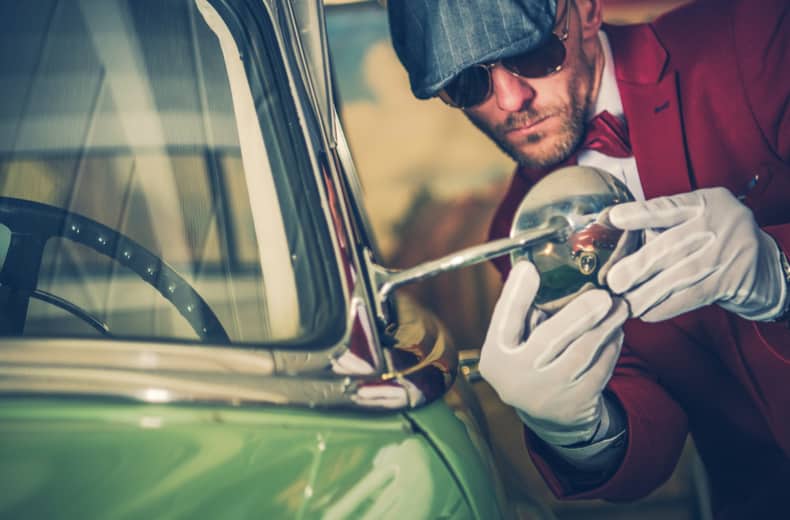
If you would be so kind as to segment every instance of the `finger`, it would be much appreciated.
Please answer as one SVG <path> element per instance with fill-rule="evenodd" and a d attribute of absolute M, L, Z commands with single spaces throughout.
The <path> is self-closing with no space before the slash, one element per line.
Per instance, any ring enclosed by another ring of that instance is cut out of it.
<path fill-rule="evenodd" d="M 648 243 L 654 240 L 660 236 L 662 230 L 655 228 L 651 228 L 649 229 L 645 229 L 643 235 L 643 239 L 644 243 Z"/>
<path fill-rule="evenodd" d="M 607 285 L 616 294 L 623 294 L 642 284 L 674 266 L 686 263 L 706 253 L 706 249 L 715 239 L 715 234 L 708 232 L 686 234 L 680 229 L 665 232 L 632 254 L 615 263 L 610 269 L 606 276 Z"/>
<path fill-rule="evenodd" d="M 661 321 L 656 318 L 667 319 L 710 303 L 710 299 L 706 294 L 706 287 L 703 282 L 716 271 L 716 267 L 699 268 L 695 265 L 679 265 L 663 272 L 644 284 L 622 295 L 628 301 L 633 317 L 642 317 L 651 310 L 659 308 L 649 321 Z"/>
<path fill-rule="evenodd" d="M 610 380 L 615 369 L 620 355 L 624 335 L 622 331 L 619 331 L 607 342 L 600 349 L 595 363 L 576 382 L 578 392 L 583 395 L 594 395 L 602 391 Z"/>
<path fill-rule="evenodd" d="M 533 306 L 529 310 L 526 322 L 527 324 L 527 332 L 530 333 L 540 324 L 546 320 L 550 315 L 546 312 Z"/>
<path fill-rule="evenodd" d="M 620 298 L 615 298 L 611 310 L 605 319 L 594 328 L 571 343 L 566 350 L 557 357 L 549 366 L 561 371 L 567 375 L 568 380 L 576 380 L 584 377 L 587 372 L 600 361 L 601 349 L 609 342 L 621 334 L 623 323 L 629 318 L 629 311 L 627 303 Z"/>
<path fill-rule="evenodd" d="M 511 270 L 493 312 L 489 328 L 490 341 L 504 349 L 512 349 L 517 347 L 523 340 L 525 320 L 539 287 L 540 277 L 534 265 L 525 259 L 516 263 Z M 491 343 L 487 337 L 486 344 Z"/>
<path fill-rule="evenodd" d="M 598 271 L 597 277 L 600 285 L 605 285 L 606 276 L 611 268 L 618 262 L 624 258 L 629 254 L 637 251 L 640 245 L 642 238 L 647 232 L 629 231 L 621 233 L 607 261 L 602 264 Z"/>
<path fill-rule="evenodd" d="M 609 213 L 609 220 L 613 226 L 626 230 L 634 230 L 652 228 L 669 228 L 680 224 L 700 214 L 704 206 L 702 199 L 696 193 L 685 193 L 667 197 L 660 197 L 644 201 L 623 203 L 612 207 Z"/>
<path fill-rule="evenodd" d="M 575 298 L 568 304 L 554 315 L 536 327 L 529 336 L 525 345 L 525 349 L 535 352 L 535 367 L 541 367 L 547 365 L 563 352 L 570 344 L 595 327 L 606 317 L 612 306 L 612 300 L 608 292 L 601 290 L 590 290 Z"/>

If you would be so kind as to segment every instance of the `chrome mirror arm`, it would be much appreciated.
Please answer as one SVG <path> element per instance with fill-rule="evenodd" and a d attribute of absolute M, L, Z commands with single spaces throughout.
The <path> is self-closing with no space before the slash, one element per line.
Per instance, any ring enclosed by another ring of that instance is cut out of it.
<path fill-rule="evenodd" d="M 573 229 L 571 222 L 561 217 L 555 217 L 543 226 L 522 232 L 512 237 L 500 239 L 464 249 L 434 260 L 422 263 L 414 267 L 402 270 L 388 269 L 374 262 L 370 251 L 366 250 L 366 264 L 376 292 L 376 308 L 380 318 L 385 323 L 390 321 L 386 307 L 386 303 L 392 292 L 398 287 L 419 281 L 450 271 L 484 262 L 519 249 L 551 241 L 565 241 Z"/>

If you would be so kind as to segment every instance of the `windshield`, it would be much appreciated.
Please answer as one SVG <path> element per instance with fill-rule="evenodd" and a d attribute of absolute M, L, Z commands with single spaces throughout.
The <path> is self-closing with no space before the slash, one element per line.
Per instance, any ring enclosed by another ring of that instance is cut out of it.
<path fill-rule="evenodd" d="M 121 338 L 249 343 L 289 342 L 310 348 L 334 335 L 343 319 L 334 256 L 303 138 L 292 122 L 297 119 L 269 22 L 257 13 L 256 30 L 239 30 L 241 18 L 204 0 L 42 0 L 34 2 L 0 1 L 0 330 L 4 335 L 62 337 L 107 336 Z"/>

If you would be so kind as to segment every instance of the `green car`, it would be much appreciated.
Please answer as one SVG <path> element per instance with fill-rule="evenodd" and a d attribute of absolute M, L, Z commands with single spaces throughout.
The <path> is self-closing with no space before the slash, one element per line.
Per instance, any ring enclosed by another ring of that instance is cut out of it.
<path fill-rule="evenodd" d="M 401 272 L 380 267 L 352 162 L 333 103 L 322 7 L 316 0 L 8 0 L 0 3 L 0 440 L 0 516 L 4 518 L 508 518 L 516 511 L 505 498 L 464 378 L 458 376 L 458 356 L 439 322 L 395 291 L 398 286 L 491 257 L 491 251 L 472 250 L 463 262 L 441 260 Z"/>

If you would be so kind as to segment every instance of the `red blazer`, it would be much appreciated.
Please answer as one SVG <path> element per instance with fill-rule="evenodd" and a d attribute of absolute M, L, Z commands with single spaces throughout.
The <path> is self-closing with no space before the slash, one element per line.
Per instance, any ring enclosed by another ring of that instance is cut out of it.
<path fill-rule="evenodd" d="M 790 253 L 790 0 L 703 0 L 667 14 L 652 24 L 604 28 L 612 46 L 617 80 L 641 181 L 647 198 L 716 186 L 727 187 L 750 207 L 760 225 L 776 239 L 785 253 Z M 625 408 L 628 425 L 628 445 L 622 465 L 604 483 L 591 488 L 586 482 L 600 482 L 602 476 L 579 475 L 557 461 L 528 430 L 527 442 L 536 465 L 558 497 L 632 500 L 650 492 L 669 477 L 678 460 L 687 432 L 691 433 L 709 474 L 714 506 L 720 517 L 744 518 L 784 509 L 790 519 L 786 496 L 790 491 L 790 329 L 780 324 L 748 322 L 713 305 L 663 323 L 649 324 L 633 319 L 626 322 L 624 349 L 608 388 Z M 529 187 L 547 172 L 518 169 L 490 227 L 492 239 L 508 235 L 513 213 Z M 504 276 L 509 268 L 505 260 L 496 264 Z"/>

